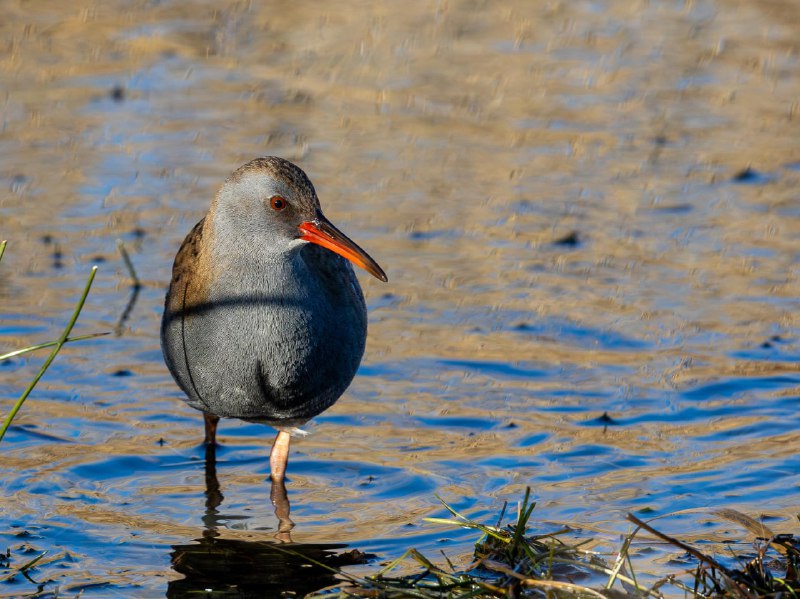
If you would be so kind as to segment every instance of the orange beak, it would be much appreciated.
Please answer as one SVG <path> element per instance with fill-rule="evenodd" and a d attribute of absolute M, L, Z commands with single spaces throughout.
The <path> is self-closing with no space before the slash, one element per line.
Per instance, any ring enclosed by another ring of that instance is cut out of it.
<path fill-rule="evenodd" d="M 362 268 L 383 282 L 387 282 L 388 278 L 382 269 L 367 253 L 324 218 L 319 218 L 299 224 L 299 228 L 302 233 L 301 239 L 314 243 L 336 253 Z"/>

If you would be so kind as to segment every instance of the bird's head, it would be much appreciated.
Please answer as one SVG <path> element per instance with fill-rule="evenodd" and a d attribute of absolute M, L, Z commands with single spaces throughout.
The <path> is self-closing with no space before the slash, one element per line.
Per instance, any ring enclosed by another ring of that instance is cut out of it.
<path fill-rule="evenodd" d="M 275 157 L 266 157 L 256 159 L 242 166 L 230 175 L 218 193 L 212 208 L 217 223 L 223 223 L 227 233 L 250 239 L 261 239 L 263 243 L 279 249 L 305 242 L 314 243 L 342 256 L 384 282 L 388 280 L 383 270 L 366 252 L 333 225 L 322 213 L 317 195 L 311 182 L 301 169 L 289 161 Z"/>

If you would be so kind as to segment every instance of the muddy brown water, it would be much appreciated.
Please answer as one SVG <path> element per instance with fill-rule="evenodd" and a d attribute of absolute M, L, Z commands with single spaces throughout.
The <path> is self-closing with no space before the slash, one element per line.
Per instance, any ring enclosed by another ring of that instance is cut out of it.
<path fill-rule="evenodd" d="M 273 431 L 260 425 L 223 421 L 214 478 L 205 469 L 200 415 L 184 406 L 160 356 L 157 327 L 175 250 L 230 171 L 256 155 L 279 155 L 299 163 L 314 181 L 328 216 L 386 267 L 389 284 L 361 276 L 371 315 L 367 352 L 357 380 L 336 406 L 307 425 L 311 435 L 293 444 L 288 485 L 296 543 L 317 557 L 355 549 L 390 560 L 412 545 L 436 559 L 441 548 L 454 560 L 467 560 L 476 533 L 423 522 L 445 514 L 435 495 L 479 520 L 494 522 L 505 499 L 516 502 L 530 485 L 538 502 L 533 525 L 544 531 L 568 524 L 589 534 L 612 558 L 629 511 L 647 516 L 700 508 L 730 507 L 765 521 L 778 532 L 797 532 L 800 435 L 798 257 L 800 243 L 800 15 L 796 3 L 779 1 L 527 2 L 110 2 L 100 3 L 0 2 L 0 237 L 10 240 L 0 267 L 0 352 L 55 338 L 67 319 L 92 264 L 100 271 L 75 333 L 111 331 L 111 336 L 65 347 L 0 445 L 0 551 L 10 548 L 16 564 L 45 550 L 49 555 L 30 575 L 45 591 L 66 596 L 160 596 L 251 581 L 240 569 L 206 581 L 207 561 L 192 567 L 193 547 L 216 546 L 220 566 L 247 556 L 254 571 L 270 571 L 270 590 L 310 591 L 304 568 L 267 550 L 278 525 L 269 497 L 267 454 Z M 659 520 L 661 528 L 681 538 L 745 551 L 753 536 L 731 522 L 696 512 Z M 0 363 L 0 410 L 6 412 L 42 363 L 43 353 Z M 644 581 L 672 571 L 674 550 L 644 542 L 633 548 Z M 132 290 L 114 240 L 124 239 L 144 285 L 126 314 Z M 33 593 L 37 585 L 20 576 L 0 584 L 0 596 Z"/>

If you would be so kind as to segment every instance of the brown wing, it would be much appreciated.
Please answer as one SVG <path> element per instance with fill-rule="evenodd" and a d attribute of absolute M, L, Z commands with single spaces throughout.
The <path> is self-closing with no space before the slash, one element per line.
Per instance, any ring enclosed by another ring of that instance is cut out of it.
<path fill-rule="evenodd" d="M 176 255 L 172 271 L 172 277 L 168 294 L 167 309 L 173 312 L 180 312 L 186 307 L 196 306 L 207 298 L 205 281 L 208 274 L 203 253 L 203 242 L 205 231 L 205 218 L 202 218 L 194 227 L 184 240 Z"/>
<path fill-rule="evenodd" d="M 207 298 L 207 284 L 209 273 L 207 266 L 208 253 L 204 249 L 203 242 L 209 239 L 204 218 L 198 222 L 185 239 L 176 255 L 173 266 L 171 283 L 166 298 L 161 330 L 162 347 L 167 366 L 178 384 L 191 399 L 203 405 L 207 405 L 195 384 L 186 347 L 185 324 L 188 309 L 202 304 Z M 199 410 L 204 408 L 195 405 Z"/>

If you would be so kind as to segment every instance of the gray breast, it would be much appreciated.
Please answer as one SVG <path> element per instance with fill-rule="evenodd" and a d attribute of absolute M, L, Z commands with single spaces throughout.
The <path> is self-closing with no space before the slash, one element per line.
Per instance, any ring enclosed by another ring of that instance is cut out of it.
<path fill-rule="evenodd" d="M 173 355 L 168 364 L 192 407 L 221 416 L 274 422 L 306 420 L 320 413 L 338 399 L 353 379 L 364 352 L 367 325 L 364 299 L 352 268 L 344 259 L 322 248 L 307 244 L 278 260 L 255 264 L 240 263 L 238 270 L 224 270 L 211 289 L 206 302 L 165 317 L 161 342 Z"/>

